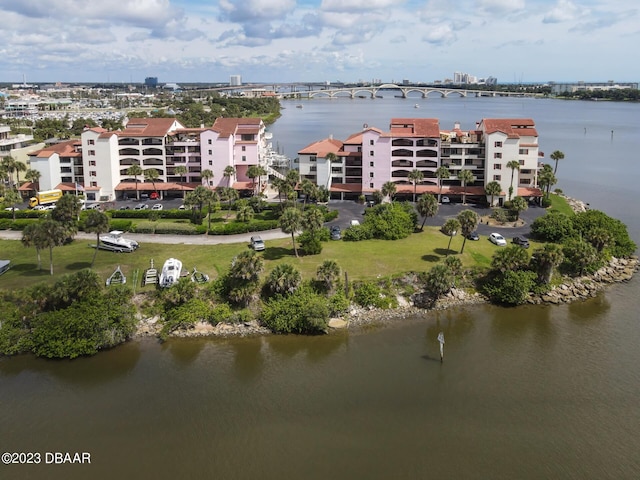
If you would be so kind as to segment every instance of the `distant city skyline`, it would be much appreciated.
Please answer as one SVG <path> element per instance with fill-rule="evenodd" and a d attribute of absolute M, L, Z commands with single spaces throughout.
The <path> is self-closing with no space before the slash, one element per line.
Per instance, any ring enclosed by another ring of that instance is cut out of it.
<path fill-rule="evenodd" d="M 228 83 L 232 75 L 240 75 L 243 83 L 308 81 L 351 82 L 379 80 L 386 82 L 407 80 L 424 84 L 453 77 L 455 72 L 466 72 L 479 78 L 496 77 L 499 83 L 541 83 L 549 81 L 602 81 L 631 82 L 640 80 L 640 68 L 635 50 L 640 38 L 640 10 L 632 0 L 462 0 L 453 6 L 445 0 L 253 0 L 125 0 L 88 3 L 77 0 L 24 1 L 0 0 L 0 13 L 3 19 L 3 42 L 0 48 L 0 82 L 19 83 L 62 82 L 143 83 L 146 77 L 157 77 L 160 83 L 186 82 Z"/>

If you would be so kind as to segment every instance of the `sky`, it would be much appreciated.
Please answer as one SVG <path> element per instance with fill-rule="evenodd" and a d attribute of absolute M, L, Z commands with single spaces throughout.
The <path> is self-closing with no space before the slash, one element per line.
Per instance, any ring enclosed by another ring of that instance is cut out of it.
<path fill-rule="evenodd" d="M 495 77 L 499 82 L 596 81 L 636 82 L 640 80 L 640 5 L 637 0 L 197 0 L 0 0 L 0 82 L 143 82 L 146 77 L 158 77 L 159 83 L 228 82 L 230 75 L 241 75 L 243 83 L 330 82 L 430 82 L 452 78 L 455 72 L 463 72 L 480 78 Z"/>

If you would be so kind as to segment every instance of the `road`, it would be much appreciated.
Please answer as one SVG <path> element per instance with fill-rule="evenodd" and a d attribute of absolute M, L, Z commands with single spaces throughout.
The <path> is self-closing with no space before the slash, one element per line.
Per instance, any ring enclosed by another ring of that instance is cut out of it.
<path fill-rule="evenodd" d="M 262 232 L 232 235 L 180 235 L 158 234 L 143 234 L 127 233 L 127 237 L 142 243 L 209 245 L 240 243 L 248 243 L 251 235 L 260 235 L 263 240 L 270 240 L 289 237 L 279 229 Z M 531 223 L 538 217 L 545 213 L 545 209 L 537 206 L 529 206 L 529 209 L 521 213 L 521 218 L 525 221 L 525 225 L 521 227 L 505 227 L 491 226 L 482 224 L 478 226 L 477 231 L 480 235 L 487 236 L 492 232 L 497 231 L 508 239 L 514 236 L 521 236 L 528 237 Z M 353 201 L 338 201 L 330 201 L 329 207 L 339 211 L 339 216 L 334 220 L 327 223 L 328 226 L 337 225 L 344 229 L 350 225 L 351 220 L 356 219 L 362 223 L 365 206 Z M 490 214 L 491 209 L 469 205 L 452 203 L 439 206 L 437 216 L 427 219 L 426 226 L 441 226 L 448 218 L 455 218 L 463 209 L 471 209 L 481 216 Z M 0 230 L 0 239 L 20 240 L 22 235 L 21 231 L 14 231 Z M 74 237 L 79 240 L 95 241 L 95 234 L 80 232 Z M 177 208 L 182 202 L 178 199 L 160 202 L 167 208 Z M 118 207 L 122 204 L 132 206 L 138 203 L 129 201 L 130 202 L 117 202 Z M 159 203 L 155 201 L 149 201 L 149 205 Z M 423 222 L 420 217 L 419 223 Z"/>

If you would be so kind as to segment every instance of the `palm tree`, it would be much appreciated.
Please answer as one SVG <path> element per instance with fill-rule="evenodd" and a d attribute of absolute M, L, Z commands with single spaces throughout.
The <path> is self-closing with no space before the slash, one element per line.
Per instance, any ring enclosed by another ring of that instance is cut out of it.
<path fill-rule="evenodd" d="M 21 241 L 25 247 L 35 246 L 37 254 L 37 258 L 38 270 L 41 270 L 41 257 L 40 253 L 43 243 L 43 241 L 38 237 L 43 233 L 39 226 L 39 223 L 30 223 L 23 229 Z"/>
<path fill-rule="evenodd" d="M 226 219 L 228 219 L 233 203 L 239 196 L 238 192 L 234 188 L 228 187 L 224 189 L 224 194 L 228 202 L 228 211 L 226 217 Z"/>
<path fill-rule="evenodd" d="M 210 188 L 210 180 L 214 178 L 214 174 L 212 170 L 208 169 L 206 169 L 201 172 L 201 176 L 204 181 L 205 181 L 205 185 Z"/>
<path fill-rule="evenodd" d="M 47 219 L 37 224 L 40 230 L 35 237 L 37 242 L 40 242 L 40 249 L 49 248 L 50 256 L 50 275 L 53 275 L 53 248 L 57 246 L 62 246 L 68 237 L 68 231 L 62 223 L 51 219 Z"/>
<path fill-rule="evenodd" d="M 25 173 L 25 179 L 29 181 L 30 181 L 36 185 L 36 191 L 40 190 L 39 189 L 39 181 L 41 177 L 41 172 L 38 170 L 32 169 L 28 169 Z"/>
<path fill-rule="evenodd" d="M 417 169 L 413 169 L 408 175 L 408 179 L 412 182 L 414 186 L 414 190 L 413 201 L 415 204 L 416 200 L 416 196 L 417 184 L 423 180 L 424 178 L 424 173 Z"/>
<path fill-rule="evenodd" d="M 301 192 L 305 195 L 303 206 L 305 208 L 308 199 L 312 197 L 317 189 L 316 185 L 308 179 L 304 178 L 302 181 L 300 187 Z"/>
<path fill-rule="evenodd" d="M 270 291 L 275 294 L 286 295 L 294 293 L 301 284 L 302 280 L 300 272 L 292 265 L 285 263 L 276 266 L 270 273 L 266 283 Z"/>
<path fill-rule="evenodd" d="M 291 234 L 292 242 L 296 257 L 299 257 L 295 240 L 295 233 L 301 229 L 303 222 L 303 218 L 301 213 L 296 207 L 290 207 L 285 209 L 279 220 L 280 227 L 283 232 Z"/>
<path fill-rule="evenodd" d="M 535 250 L 531 258 L 531 264 L 537 273 L 539 281 L 545 284 L 549 284 L 553 274 L 553 269 L 562 263 L 564 258 L 561 245 L 552 243 L 547 243 L 541 248 Z"/>
<path fill-rule="evenodd" d="M 564 159 L 565 157 L 564 153 L 562 151 L 556 150 L 550 156 L 551 159 L 555 161 L 555 167 L 553 173 L 556 174 L 558 165 L 558 161 Z"/>
<path fill-rule="evenodd" d="M 458 173 L 457 178 L 460 180 L 463 187 L 463 204 L 466 204 L 466 188 L 469 183 L 472 183 L 476 180 L 471 170 L 463 169 Z"/>
<path fill-rule="evenodd" d="M 438 203 L 436 198 L 431 194 L 425 193 L 419 197 L 416 207 L 417 211 L 423 218 L 420 230 L 423 231 L 424 226 L 428 217 L 432 217 L 436 215 L 438 210 Z"/>
<path fill-rule="evenodd" d="M 381 204 L 383 200 L 384 196 L 380 190 L 374 190 L 371 195 L 372 195 L 373 202 L 376 204 Z"/>
<path fill-rule="evenodd" d="M 451 286 L 453 282 L 453 276 L 449 268 L 443 264 L 435 264 L 426 275 L 424 288 L 430 295 L 434 303 L 441 296 L 451 290 Z"/>
<path fill-rule="evenodd" d="M 327 162 L 328 173 L 329 171 L 328 179 L 329 183 L 326 187 L 330 188 L 332 167 L 332 163 L 334 163 L 337 159 L 338 161 L 338 157 L 334 152 L 330 152 L 325 155 L 325 158 Z"/>
<path fill-rule="evenodd" d="M 512 195 L 514 190 L 513 189 L 514 172 L 517 170 L 519 171 L 520 169 L 520 165 L 518 161 L 516 160 L 510 160 L 506 165 L 506 167 L 511 169 L 511 179 L 510 183 L 508 200 L 511 201 Z"/>
<path fill-rule="evenodd" d="M 316 271 L 316 276 L 319 281 L 323 282 L 326 288 L 328 293 L 331 293 L 334 289 L 339 279 L 341 274 L 341 270 L 339 266 L 336 261 L 332 260 L 324 260 L 318 267 Z"/>
<path fill-rule="evenodd" d="M 288 171 L 286 175 L 285 180 L 289 186 L 293 189 L 294 189 L 299 182 L 300 180 L 300 176 L 299 171 L 295 169 L 292 169 Z"/>
<path fill-rule="evenodd" d="M 391 181 L 388 181 L 384 183 L 382 187 L 381 192 L 384 196 L 388 197 L 391 202 L 397 190 L 396 184 Z"/>
<path fill-rule="evenodd" d="M 516 221 L 519 220 L 519 216 L 522 211 L 526 211 L 528 209 L 528 205 L 526 200 L 523 197 L 519 196 L 515 196 L 512 201 L 512 205 L 511 209 L 516 212 Z"/>
<path fill-rule="evenodd" d="M 188 171 L 187 167 L 183 165 L 179 165 L 174 168 L 175 174 L 176 174 L 180 176 L 183 181 L 183 199 L 186 193 L 184 189 L 184 183 L 186 183 L 186 175 Z"/>
<path fill-rule="evenodd" d="M 14 186 L 13 177 L 13 172 L 16 162 L 12 157 L 6 156 L 5 155 L 0 162 L 0 164 L 7 173 L 9 180 L 10 186 Z"/>
<path fill-rule="evenodd" d="M 136 196 L 136 200 L 138 200 L 139 201 L 138 182 L 138 176 L 143 174 L 144 173 L 142 169 L 138 164 L 135 164 L 130 166 L 127 170 L 127 175 L 134 176 L 135 186 Z"/>
<path fill-rule="evenodd" d="M 82 206 L 79 199 L 75 195 L 65 194 L 56 202 L 56 208 L 51 211 L 51 218 L 61 224 L 67 232 L 67 239 L 74 236 L 78 230 L 78 222 L 81 209 Z"/>
<path fill-rule="evenodd" d="M 227 178 L 227 185 L 230 189 L 231 185 L 231 178 L 235 175 L 236 171 L 234 167 L 230 165 L 229 165 L 227 166 L 226 166 L 223 172 L 223 176 Z"/>
<path fill-rule="evenodd" d="M 252 187 L 253 193 L 255 196 L 256 190 L 255 188 L 256 184 L 256 178 L 260 176 L 259 167 L 258 165 L 253 165 L 249 166 L 246 173 L 247 177 L 251 179 L 252 181 Z"/>
<path fill-rule="evenodd" d="M 153 168 L 149 168 L 145 170 L 144 171 L 144 176 L 146 181 L 148 181 L 152 182 L 153 187 L 156 194 L 158 194 L 158 190 L 157 190 L 155 182 L 159 179 L 159 173 L 157 169 Z"/>
<path fill-rule="evenodd" d="M 96 232 L 96 246 L 91 264 L 91 268 L 93 268 L 98 250 L 100 245 L 100 235 L 108 231 L 109 229 L 109 217 L 104 213 L 100 211 L 91 209 L 85 221 L 85 226 L 84 230 L 87 232 Z"/>
<path fill-rule="evenodd" d="M 16 189 L 10 188 L 6 192 L 4 196 L 4 203 L 10 207 L 11 207 L 13 221 L 17 220 L 16 219 L 15 212 L 15 206 L 22 202 L 22 198 L 20 194 Z"/>
<path fill-rule="evenodd" d="M 538 176 L 538 181 L 539 187 L 545 190 L 546 194 L 546 198 L 548 199 L 550 191 L 550 187 L 556 184 L 557 180 L 550 165 L 545 163 L 543 167 Z"/>
<path fill-rule="evenodd" d="M 449 169 L 445 166 L 441 166 L 436 170 L 435 174 L 438 179 L 439 186 L 438 203 L 442 202 L 441 201 L 442 186 L 442 180 L 449 179 L 450 177 L 450 173 Z"/>
<path fill-rule="evenodd" d="M 233 259 L 229 273 L 229 297 L 232 301 L 246 305 L 249 303 L 258 287 L 259 277 L 264 268 L 264 261 L 260 255 L 257 255 L 255 251 L 251 250 L 240 253 Z"/>
<path fill-rule="evenodd" d="M 457 219 L 460 225 L 460 229 L 463 236 L 463 244 L 461 250 L 461 255 L 463 253 L 466 242 L 468 235 L 472 233 L 477 227 L 479 222 L 479 218 L 476 212 L 466 209 L 468 210 L 464 210 L 458 214 Z"/>
<path fill-rule="evenodd" d="M 502 273 L 509 271 L 516 271 L 525 268 L 529 262 L 529 257 L 526 250 L 517 245 L 512 245 L 495 252 L 492 259 L 491 268 Z"/>
<path fill-rule="evenodd" d="M 244 199 L 237 202 L 236 207 L 237 207 L 236 212 L 236 219 L 241 222 L 249 222 L 253 217 L 255 213 L 253 209 L 245 199 Z"/>
<path fill-rule="evenodd" d="M 198 216 L 197 223 L 200 224 L 202 223 L 202 212 L 204 203 L 211 201 L 210 197 L 213 192 L 209 189 L 201 185 L 199 185 L 192 191 L 185 195 L 184 202 L 186 206 L 195 206 L 198 212 Z"/>
<path fill-rule="evenodd" d="M 451 218 L 447 220 L 441 228 L 442 233 L 450 237 L 447 249 L 449 252 L 450 246 L 452 239 L 457 233 L 461 226 L 459 220 Z M 448 256 L 448 251 L 447 254 Z"/>
<path fill-rule="evenodd" d="M 607 246 L 611 245 L 614 239 L 610 231 L 602 227 L 595 227 L 587 232 L 585 235 L 585 239 L 591 243 L 596 249 L 600 254 Z"/>
<path fill-rule="evenodd" d="M 491 198 L 490 206 L 493 207 L 494 205 L 494 197 L 501 194 L 502 190 L 502 188 L 500 184 L 496 181 L 490 181 L 485 187 L 485 194 L 490 196 Z"/>
<path fill-rule="evenodd" d="M 21 171 L 24 172 L 27 170 L 27 166 L 23 163 L 19 161 L 16 160 L 14 164 L 14 169 L 16 173 L 16 185 L 18 186 L 20 185 L 19 174 Z"/>

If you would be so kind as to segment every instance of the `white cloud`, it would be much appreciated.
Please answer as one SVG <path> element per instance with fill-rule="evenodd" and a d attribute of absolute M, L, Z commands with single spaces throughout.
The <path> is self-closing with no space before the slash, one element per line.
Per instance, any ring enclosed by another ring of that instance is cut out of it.
<path fill-rule="evenodd" d="M 480 10 L 488 13 L 495 14 L 504 14 L 516 12 L 525 9 L 525 0 L 479 0 L 477 3 Z"/>
<path fill-rule="evenodd" d="M 544 16 L 543 23 L 556 23 L 570 21 L 588 13 L 588 10 L 575 4 L 569 0 L 559 0 L 557 4 Z"/>

